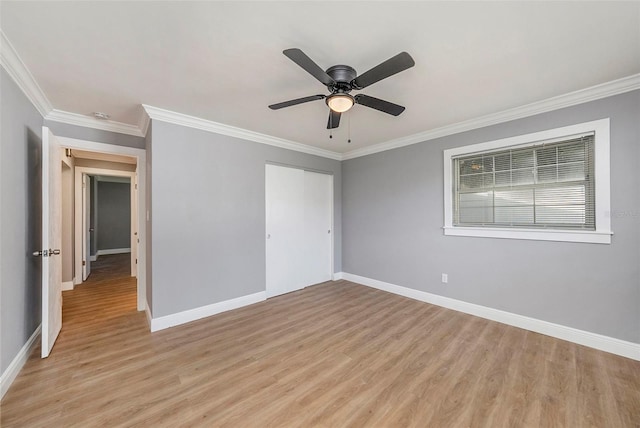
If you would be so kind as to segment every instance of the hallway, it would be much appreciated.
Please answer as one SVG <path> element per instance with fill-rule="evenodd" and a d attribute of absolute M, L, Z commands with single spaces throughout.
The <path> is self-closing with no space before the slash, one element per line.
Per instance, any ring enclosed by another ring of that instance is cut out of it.
<path fill-rule="evenodd" d="M 63 329 L 61 335 L 69 327 L 76 329 L 81 325 L 74 325 L 80 322 L 84 328 L 93 328 L 98 324 L 109 323 L 114 319 L 127 314 L 136 313 L 136 278 L 130 276 L 130 253 L 106 255 L 101 256 L 95 261 L 91 263 L 91 273 L 85 282 L 76 286 L 73 290 L 63 292 Z"/>

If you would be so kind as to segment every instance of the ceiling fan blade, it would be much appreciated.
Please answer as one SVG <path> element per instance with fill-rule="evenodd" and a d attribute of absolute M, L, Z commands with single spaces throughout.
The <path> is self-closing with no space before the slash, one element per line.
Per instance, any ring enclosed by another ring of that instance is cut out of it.
<path fill-rule="evenodd" d="M 413 67 L 415 63 L 412 57 L 406 52 L 401 52 L 401 53 L 389 59 L 369 70 L 363 74 L 355 78 L 351 83 L 356 89 L 362 89 L 370 85 L 407 69 Z"/>
<path fill-rule="evenodd" d="M 326 86 L 333 86 L 336 82 L 310 58 L 302 51 L 296 48 L 288 49 L 283 51 L 284 55 L 286 56 Z"/>
<path fill-rule="evenodd" d="M 396 116 L 400 115 L 405 109 L 405 107 L 383 100 L 373 97 L 362 94 L 359 94 L 354 97 L 356 103 L 371 108 L 378 110 L 391 115 Z"/>
<path fill-rule="evenodd" d="M 295 105 L 312 101 L 323 99 L 327 96 L 323 95 L 313 95 L 315 96 L 310 96 L 292 100 L 287 101 L 267 106 L 271 109 L 275 110 Z"/>
<path fill-rule="evenodd" d="M 330 109 L 330 112 L 328 121 L 327 125 L 327 129 L 334 129 L 339 127 L 340 119 L 342 114 L 338 112 L 334 112 L 334 111 Z"/>

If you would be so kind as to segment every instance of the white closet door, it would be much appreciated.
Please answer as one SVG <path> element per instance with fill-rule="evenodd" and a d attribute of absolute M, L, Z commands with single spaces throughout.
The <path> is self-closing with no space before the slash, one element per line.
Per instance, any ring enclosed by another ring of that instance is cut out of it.
<path fill-rule="evenodd" d="M 331 280 L 332 244 L 332 233 L 333 177 L 329 175 L 305 171 L 304 178 L 305 243 L 305 286 L 319 283 Z"/>
<path fill-rule="evenodd" d="M 304 287 L 305 256 L 301 250 L 304 246 L 304 170 L 270 165 L 266 165 L 266 289 L 267 297 L 271 297 L 299 289 Z"/>

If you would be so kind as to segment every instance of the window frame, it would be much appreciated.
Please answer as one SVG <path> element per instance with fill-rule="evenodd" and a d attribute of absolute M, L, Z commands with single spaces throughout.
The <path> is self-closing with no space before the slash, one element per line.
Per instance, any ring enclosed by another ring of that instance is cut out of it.
<path fill-rule="evenodd" d="M 611 244 L 610 205 L 610 118 L 593 121 L 522 135 L 444 150 L 444 225 L 444 235 L 514 239 L 592 243 Z M 454 157 L 476 154 L 503 149 L 534 146 L 544 142 L 558 141 L 565 137 L 594 132 L 595 216 L 595 230 L 517 228 L 513 227 L 505 228 L 485 226 L 457 226 L 453 224 L 454 173 L 453 162 Z"/>

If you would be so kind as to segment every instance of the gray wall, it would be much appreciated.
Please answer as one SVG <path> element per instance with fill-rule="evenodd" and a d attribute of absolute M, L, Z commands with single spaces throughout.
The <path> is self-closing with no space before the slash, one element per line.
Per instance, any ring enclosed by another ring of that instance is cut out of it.
<path fill-rule="evenodd" d="M 42 117 L 5 71 L 0 68 L 0 211 L 0 369 L 2 374 L 39 325 L 41 316 L 41 259 L 30 254 L 41 248 L 41 144 Z"/>
<path fill-rule="evenodd" d="M 343 162 L 343 271 L 350 273 L 625 340 L 640 344 L 640 176 L 637 169 L 640 164 L 640 90 L 601 100 L 350 160 Z M 602 118 L 611 117 L 611 201 L 613 238 L 611 245 L 515 240 L 443 236 L 443 150 Z M 449 284 L 441 284 L 441 272 L 449 275 Z"/>
<path fill-rule="evenodd" d="M 102 181 L 98 181 L 96 198 L 97 202 L 97 250 L 130 248 L 131 244 L 131 187 L 130 183 L 126 183 Z"/>
<path fill-rule="evenodd" d="M 153 270 L 153 316 L 158 317 L 258 292 L 265 290 L 265 163 L 273 162 L 334 173 L 335 271 L 341 270 L 341 162 L 161 122 L 152 121 L 153 172 L 151 176 L 153 227 L 152 232 Z"/>
<path fill-rule="evenodd" d="M 45 120 L 45 125 L 50 128 L 54 135 L 59 136 L 109 144 L 144 149 L 145 145 L 145 141 L 144 137 L 140 137 L 83 127 Z"/>

